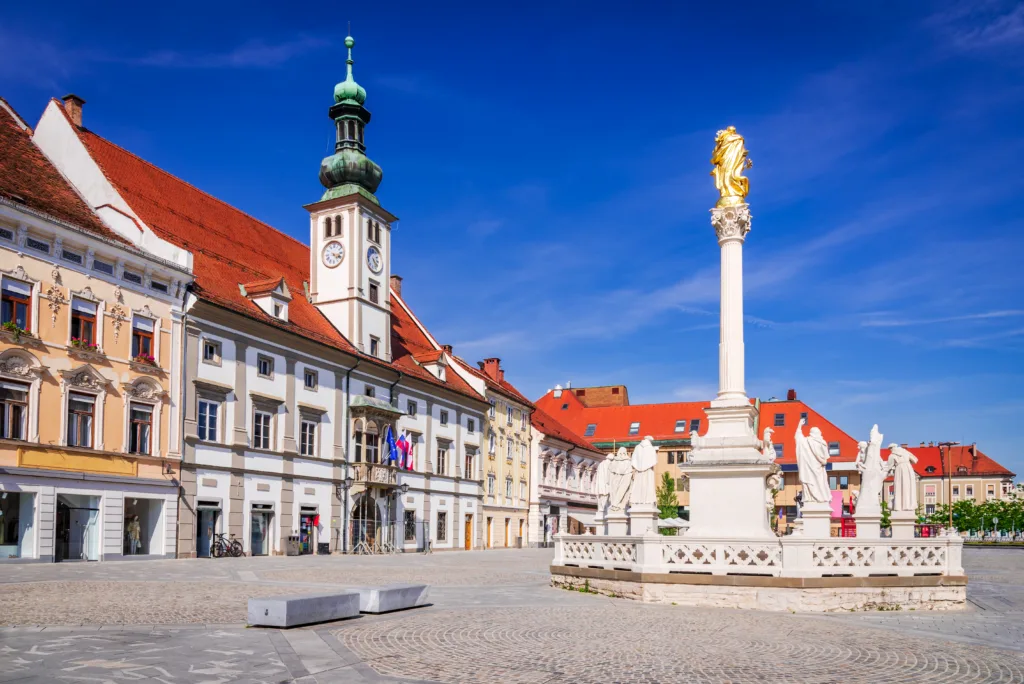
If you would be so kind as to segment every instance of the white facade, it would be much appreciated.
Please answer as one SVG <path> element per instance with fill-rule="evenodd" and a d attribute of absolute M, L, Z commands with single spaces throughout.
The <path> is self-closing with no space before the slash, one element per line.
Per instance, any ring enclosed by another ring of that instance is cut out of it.
<path fill-rule="evenodd" d="M 598 452 L 586 450 L 544 433 L 534 424 L 531 452 L 530 497 L 529 520 L 531 546 L 547 546 L 553 543 L 556 535 L 577 528 L 592 534 L 596 532 L 595 516 L 597 512 L 597 466 L 606 457 Z"/>

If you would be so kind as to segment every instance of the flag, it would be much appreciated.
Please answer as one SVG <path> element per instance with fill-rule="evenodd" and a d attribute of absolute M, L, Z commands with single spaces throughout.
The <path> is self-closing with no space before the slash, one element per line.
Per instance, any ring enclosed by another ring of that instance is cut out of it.
<path fill-rule="evenodd" d="M 387 426 L 385 433 L 385 442 L 387 445 L 389 452 L 388 458 L 389 462 L 394 462 L 398 460 L 398 450 L 391 427 Z"/>
<path fill-rule="evenodd" d="M 395 443 L 400 453 L 399 462 L 401 467 L 407 470 L 411 469 L 410 447 L 409 442 L 404 432 Z"/>

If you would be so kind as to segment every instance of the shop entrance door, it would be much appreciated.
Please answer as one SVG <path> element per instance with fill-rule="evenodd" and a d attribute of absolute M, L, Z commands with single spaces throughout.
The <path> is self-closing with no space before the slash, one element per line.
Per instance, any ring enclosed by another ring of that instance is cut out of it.
<path fill-rule="evenodd" d="M 197 556 L 203 558 L 209 558 L 217 527 L 217 522 L 219 515 L 219 509 L 213 508 L 204 508 L 200 507 L 198 512 L 197 533 Z"/>
<path fill-rule="evenodd" d="M 269 554 L 271 542 L 271 520 L 274 513 L 267 504 L 265 508 L 257 506 L 265 506 L 258 504 L 254 504 L 251 514 L 250 547 L 251 556 L 264 556 Z"/>
<path fill-rule="evenodd" d="M 315 508 L 303 506 L 300 511 L 300 554 L 313 554 L 316 542 L 316 519 L 318 516 Z"/>
<path fill-rule="evenodd" d="M 94 561 L 99 560 L 99 531 L 98 527 L 99 511 L 99 497 L 79 495 L 68 495 L 60 494 L 57 498 L 56 545 L 55 559 L 57 562 L 79 560 Z"/>
<path fill-rule="evenodd" d="M 472 546 L 472 521 L 473 517 L 471 514 L 467 514 L 465 518 L 465 531 L 464 546 L 465 550 L 471 550 Z"/>

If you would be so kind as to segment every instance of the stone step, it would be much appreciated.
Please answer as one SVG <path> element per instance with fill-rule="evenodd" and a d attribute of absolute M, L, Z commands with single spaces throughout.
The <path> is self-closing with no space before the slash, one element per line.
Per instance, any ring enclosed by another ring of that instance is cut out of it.
<path fill-rule="evenodd" d="M 357 616 L 360 611 L 360 593 L 355 591 L 345 591 L 340 593 L 252 598 L 248 601 L 248 625 L 255 626 L 285 628 L 343 619 Z"/>

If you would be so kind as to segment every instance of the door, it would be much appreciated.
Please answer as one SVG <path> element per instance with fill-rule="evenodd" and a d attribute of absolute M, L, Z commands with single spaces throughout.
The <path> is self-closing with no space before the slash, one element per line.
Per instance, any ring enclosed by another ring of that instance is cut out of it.
<path fill-rule="evenodd" d="M 314 546 L 315 542 L 314 537 L 314 521 L 315 513 L 303 512 L 300 517 L 300 554 L 312 554 L 314 550 Z"/>
<path fill-rule="evenodd" d="M 504 522 L 504 545 L 506 548 L 510 546 L 509 540 L 510 526 L 510 519 L 506 518 Z"/>
<path fill-rule="evenodd" d="M 57 538 L 55 561 L 78 560 L 99 560 L 99 531 L 98 527 L 99 511 L 99 497 L 75 495 L 58 495 L 56 534 Z"/>
<path fill-rule="evenodd" d="M 492 548 L 492 518 L 488 517 L 486 520 L 486 548 Z"/>
<path fill-rule="evenodd" d="M 197 557 L 204 558 L 209 558 L 211 554 L 211 549 L 214 538 L 216 523 L 217 511 L 212 509 L 200 509 L 198 519 L 197 544 Z"/>
<path fill-rule="evenodd" d="M 260 556 L 267 555 L 268 551 L 269 521 L 269 514 L 265 512 L 261 512 L 253 511 L 251 522 L 251 554 L 254 556 Z"/>
<path fill-rule="evenodd" d="M 473 516 L 471 514 L 467 514 L 465 520 L 465 533 L 464 546 L 465 550 L 471 550 L 472 546 L 472 520 Z"/>

